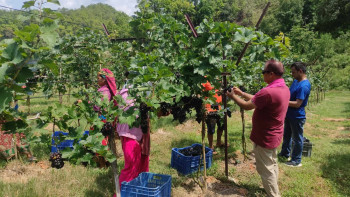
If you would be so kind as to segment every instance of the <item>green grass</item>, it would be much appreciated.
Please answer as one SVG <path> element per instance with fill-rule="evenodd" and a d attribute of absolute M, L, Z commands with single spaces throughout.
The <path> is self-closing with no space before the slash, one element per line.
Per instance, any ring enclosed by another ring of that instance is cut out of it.
<path fill-rule="evenodd" d="M 55 103 L 59 103 L 59 97 L 55 95 L 55 96 L 49 98 L 45 98 L 45 95 L 42 93 L 37 93 L 35 94 L 30 96 L 30 101 L 28 104 L 27 100 L 19 100 L 18 105 L 19 103 L 19 110 L 28 113 L 29 111 L 29 115 L 35 115 L 40 112 L 44 112 L 49 106 L 53 106 Z M 66 95 L 65 94 L 62 98 L 63 104 L 72 104 L 76 99 L 71 95 L 72 96 Z M 23 99 L 27 99 L 27 97 L 23 97 Z"/>
<path fill-rule="evenodd" d="M 303 157 L 302 162 L 303 166 L 299 168 L 291 168 L 280 162 L 279 186 L 283 196 L 350 196 L 350 120 L 345 120 L 350 118 L 350 91 L 338 92 L 327 93 L 325 100 L 318 104 L 313 104 L 308 107 L 304 135 L 311 140 L 313 145 L 311 157 Z M 110 170 L 88 168 L 67 164 L 62 170 L 50 169 L 43 170 L 43 175 L 28 176 L 28 181 L 24 183 L 16 183 L 0 180 L 0 193 L 4 196 L 111 196 L 113 192 L 113 184 Z M 187 193 L 191 194 L 196 186 L 193 182 L 189 183 L 189 180 L 197 180 L 197 173 L 183 177 L 170 167 L 171 155 L 171 148 L 188 146 L 194 143 L 201 143 L 201 126 L 192 119 L 179 126 L 170 116 L 152 122 L 152 128 L 150 166 L 150 172 L 172 175 L 172 195 L 181 196 L 179 192 L 180 188 L 184 188 Z M 261 187 L 261 180 L 255 169 L 250 172 L 248 166 L 254 163 L 243 162 L 236 166 L 229 162 L 229 175 L 240 181 L 238 186 L 248 190 L 248 196 L 266 196 L 265 192 Z M 242 128 L 239 113 L 235 112 L 228 122 L 229 160 L 235 159 L 235 152 L 242 151 L 241 144 L 241 132 Z M 234 184 L 226 179 L 224 168 L 224 150 L 217 149 L 218 154 L 213 157 L 213 166 L 207 171 L 208 176 L 213 176 L 222 182 L 227 183 L 233 186 Z M 48 160 L 49 147 L 46 142 L 32 147 L 33 152 L 42 160 Z M 246 137 L 248 152 L 252 151 L 252 147 L 249 137 L 251 126 L 251 118 L 252 112 L 246 112 Z M 41 110 L 53 103 L 42 100 L 34 105 L 40 105 L 41 109 L 31 108 L 35 111 Z M 12 167 L 15 161 L 8 163 L 0 162 L 0 169 L 4 170 L 6 165 Z M 124 166 L 122 157 L 117 159 L 119 170 Z M 120 142 L 117 149 L 121 151 Z M 30 166 L 27 162 L 22 166 Z"/>
<path fill-rule="evenodd" d="M 303 167 L 295 169 L 280 165 L 281 169 L 285 172 L 285 176 L 281 176 L 280 183 L 284 196 L 350 196 L 350 147 L 350 139 L 349 120 L 339 121 L 340 122 L 329 121 L 332 119 L 342 119 L 350 117 L 350 92 L 330 92 L 322 103 L 310 107 L 307 113 L 307 123 L 305 127 L 304 136 L 308 137 L 313 144 L 312 157 L 302 159 Z"/>

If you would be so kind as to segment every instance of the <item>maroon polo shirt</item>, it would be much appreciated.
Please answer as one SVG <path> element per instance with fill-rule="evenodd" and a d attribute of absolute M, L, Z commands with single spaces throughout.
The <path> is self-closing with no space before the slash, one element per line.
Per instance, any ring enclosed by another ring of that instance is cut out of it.
<path fill-rule="evenodd" d="M 273 149 L 279 146 L 282 140 L 283 136 L 284 125 L 284 121 L 288 107 L 290 95 L 289 88 L 284 84 L 283 86 L 273 87 L 267 87 L 262 89 L 252 98 L 252 102 L 254 103 L 256 107 L 252 119 L 252 130 L 250 138 L 254 143 L 264 148 Z"/>

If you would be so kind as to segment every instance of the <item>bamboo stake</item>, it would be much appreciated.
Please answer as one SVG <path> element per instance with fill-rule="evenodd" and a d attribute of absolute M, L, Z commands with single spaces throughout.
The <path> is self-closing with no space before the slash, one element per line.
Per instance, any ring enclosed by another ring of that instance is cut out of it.
<path fill-rule="evenodd" d="M 18 159 L 17 149 L 16 142 L 17 141 L 16 136 L 17 135 L 13 134 L 12 143 L 14 146 L 15 154 L 15 158 Z"/>
<path fill-rule="evenodd" d="M 60 90 L 59 91 L 59 101 L 61 105 L 63 101 L 62 98 L 62 94 Z M 62 69 L 60 66 L 60 81 L 62 81 Z"/>
<path fill-rule="evenodd" d="M 71 90 L 71 86 L 68 86 L 68 94 L 67 101 L 69 104 L 70 100 Z"/>
<path fill-rule="evenodd" d="M 224 106 L 225 111 L 224 114 L 224 128 L 225 152 L 225 174 L 227 178 L 228 176 L 228 149 L 227 145 L 228 141 L 227 122 L 227 110 L 226 112 L 227 106 L 227 99 L 226 94 L 224 94 L 222 95 L 222 99 Z M 227 69 L 225 65 L 223 68 L 224 73 L 222 73 L 223 77 L 223 88 L 226 89 L 227 85 L 227 79 L 226 75 L 229 73 L 226 73 Z M 223 58 L 225 61 L 226 57 L 225 54 L 223 54 Z"/>
<path fill-rule="evenodd" d="M 112 149 L 113 154 L 115 155 L 116 159 L 115 161 L 111 163 L 112 169 L 116 190 L 116 196 L 118 197 L 122 196 L 120 194 L 119 180 L 119 176 L 117 172 L 117 153 L 115 141 L 115 132 L 111 132 L 113 133 L 108 137 L 108 144 L 111 151 Z"/>
<path fill-rule="evenodd" d="M 27 99 L 26 103 L 28 107 L 28 114 L 30 114 L 30 97 L 31 96 L 27 95 Z"/>
<path fill-rule="evenodd" d="M 205 144 L 205 121 L 206 115 L 204 111 L 204 105 L 206 104 L 203 104 L 202 110 L 203 114 L 202 121 L 202 149 L 203 153 L 201 154 L 203 154 L 204 176 L 204 182 L 203 180 L 204 187 L 204 191 L 208 190 L 207 189 L 206 174 L 206 161 Z"/>
<path fill-rule="evenodd" d="M 243 108 L 240 108 L 242 123 L 242 146 L 244 158 L 244 161 L 246 161 L 247 157 L 247 152 L 245 136 L 245 113 Z"/>

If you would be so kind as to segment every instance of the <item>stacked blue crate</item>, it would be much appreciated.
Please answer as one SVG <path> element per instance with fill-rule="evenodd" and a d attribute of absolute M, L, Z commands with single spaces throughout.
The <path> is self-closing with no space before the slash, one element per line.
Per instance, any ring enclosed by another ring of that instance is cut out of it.
<path fill-rule="evenodd" d="M 193 147 L 198 146 L 202 147 L 202 145 L 197 143 L 188 147 L 182 148 L 172 148 L 171 163 L 171 167 L 177 169 L 178 172 L 184 175 L 187 175 L 192 173 L 198 171 L 199 165 L 201 170 L 203 169 L 203 162 L 200 155 L 198 156 L 186 156 L 184 155 L 179 151 Z M 206 168 L 208 169 L 211 167 L 212 163 L 212 159 L 213 153 L 212 149 L 205 147 L 206 153 Z"/>
<path fill-rule="evenodd" d="M 124 197 L 170 197 L 171 195 L 171 175 L 157 174 L 146 172 L 142 172 L 144 173 L 139 174 L 139 176 L 129 182 L 125 182 L 125 181 L 121 183 L 121 196 Z"/>

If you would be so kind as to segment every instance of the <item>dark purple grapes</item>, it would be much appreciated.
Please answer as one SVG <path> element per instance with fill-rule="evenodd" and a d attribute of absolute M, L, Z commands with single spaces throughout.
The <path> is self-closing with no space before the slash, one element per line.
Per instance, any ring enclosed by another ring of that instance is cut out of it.
<path fill-rule="evenodd" d="M 202 147 L 201 145 L 198 145 L 191 147 L 180 150 L 178 151 L 181 153 L 186 156 L 198 156 L 202 154 Z M 204 150 L 206 151 L 207 154 L 209 150 L 208 149 Z"/>
<path fill-rule="evenodd" d="M 60 153 L 54 152 L 56 153 L 52 153 L 51 152 L 50 157 L 49 161 L 51 162 L 51 167 L 54 168 L 60 169 L 61 168 L 64 166 L 64 162 L 62 156 L 62 154 Z"/>
<path fill-rule="evenodd" d="M 111 135 L 114 130 L 114 129 L 113 125 L 109 122 L 106 122 L 103 126 L 101 130 L 101 132 L 105 137 Z"/>
<path fill-rule="evenodd" d="M 148 111 L 152 110 L 151 109 L 151 107 L 148 107 L 147 104 L 143 103 L 141 103 L 139 108 L 140 110 L 140 115 L 141 121 L 140 125 L 143 133 L 147 133 L 148 131 L 149 126 L 148 121 Z"/>
<path fill-rule="evenodd" d="M 180 123 L 183 123 L 186 119 L 186 114 L 191 114 L 191 110 L 194 109 L 195 109 L 196 113 L 196 120 L 199 124 L 202 120 L 203 113 L 202 108 L 203 100 L 197 97 L 191 97 L 185 96 L 180 99 L 180 102 L 176 103 L 174 103 L 171 107 L 171 112 L 173 116 L 173 120 L 179 120 Z"/>

